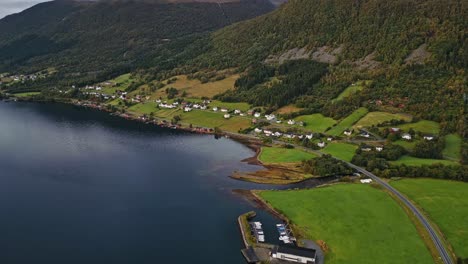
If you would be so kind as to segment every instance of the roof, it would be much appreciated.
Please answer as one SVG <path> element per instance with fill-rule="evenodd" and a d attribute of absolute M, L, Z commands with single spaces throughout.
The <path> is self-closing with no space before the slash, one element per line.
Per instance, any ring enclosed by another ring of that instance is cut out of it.
<path fill-rule="evenodd" d="M 287 254 L 304 257 L 316 259 L 316 251 L 315 249 L 311 249 L 299 247 L 286 247 L 276 246 L 272 251 L 272 253 L 282 253 Z"/>

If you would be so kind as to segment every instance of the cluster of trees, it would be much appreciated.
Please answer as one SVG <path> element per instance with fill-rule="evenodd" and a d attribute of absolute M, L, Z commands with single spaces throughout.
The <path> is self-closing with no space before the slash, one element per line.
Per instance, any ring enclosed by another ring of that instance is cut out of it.
<path fill-rule="evenodd" d="M 356 153 L 351 162 L 358 166 L 364 167 L 370 171 L 380 170 L 384 170 L 390 167 L 388 161 L 394 161 L 398 159 L 403 155 L 408 152 L 402 147 L 398 145 L 388 145 L 380 152 L 376 151 L 372 151 L 366 152 L 361 149 L 365 146 L 361 145 L 361 147 L 356 150 Z"/>
<path fill-rule="evenodd" d="M 440 164 L 433 164 L 435 165 L 411 166 L 401 165 L 397 166 L 393 166 L 389 168 L 382 170 L 376 169 L 372 171 L 380 177 L 388 178 L 395 177 L 423 178 L 434 178 L 454 180 L 463 181 L 468 182 L 468 174 L 466 173 L 468 166 L 448 166 Z"/>
<path fill-rule="evenodd" d="M 309 173 L 315 175 L 323 176 L 344 175 L 349 175 L 353 173 L 353 169 L 349 167 L 343 162 L 337 160 L 330 155 L 323 155 L 323 156 L 302 162 L 302 167 L 306 173 Z"/>
<path fill-rule="evenodd" d="M 239 79 L 236 83 L 236 90 L 231 90 L 218 96 L 217 99 L 228 101 L 239 101 L 248 102 L 254 105 L 272 106 L 277 108 L 294 102 L 296 98 L 307 93 L 311 90 L 315 89 L 315 85 L 319 82 L 321 78 L 327 71 L 327 65 L 309 60 L 297 60 L 287 62 L 277 67 L 277 69 L 270 66 L 266 66 L 254 67 L 244 76 Z M 278 81 L 268 82 L 272 77 L 276 77 Z"/>

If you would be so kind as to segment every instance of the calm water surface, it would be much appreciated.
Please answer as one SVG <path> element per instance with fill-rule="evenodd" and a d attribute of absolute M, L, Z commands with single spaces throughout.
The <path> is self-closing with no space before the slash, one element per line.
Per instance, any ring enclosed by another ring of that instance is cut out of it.
<path fill-rule="evenodd" d="M 228 177 L 233 170 L 253 170 L 258 168 L 239 161 L 254 154 L 243 145 L 227 139 L 216 140 L 212 137 L 191 134 L 148 126 L 119 119 L 100 112 L 79 109 L 72 106 L 0 102 L 0 264 L 31 263 L 63 264 L 78 263 L 215 263 L 236 264 L 245 263 L 239 251 L 242 245 L 236 222 L 237 215 L 253 209 L 251 205 L 231 193 L 233 188 L 269 188 L 233 180 Z M 265 212 L 257 210 L 260 220 L 270 227 L 266 234 L 271 238 L 275 237 L 273 225 L 277 221 Z"/>

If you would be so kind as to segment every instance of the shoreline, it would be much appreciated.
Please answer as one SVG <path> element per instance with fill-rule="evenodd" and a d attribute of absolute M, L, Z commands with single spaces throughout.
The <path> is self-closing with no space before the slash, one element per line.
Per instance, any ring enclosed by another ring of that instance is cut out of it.
<path fill-rule="evenodd" d="M 264 164 L 258 158 L 261 152 L 261 148 L 266 145 L 259 139 L 252 136 L 225 131 L 217 133 L 214 128 L 208 128 L 196 126 L 196 124 L 191 127 L 183 123 L 174 124 L 169 121 L 164 120 L 160 118 L 154 118 L 151 120 L 142 116 L 137 116 L 131 113 L 119 113 L 110 111 L 105 107 L 95 103 L 89 102 L 82 102 L 63 100 L 36 100 L 32 98 L 16 98 L 17 102 L 26 103 L 56 103 L 65 104 L 89 110 L 94 110 L 107 113 L 114 116 L 127 120 L 165 128 L 188 132 L 193 134 L 212 135 L 219 137 L 224 137 L 229 138 L 245 146 L 255 152 L 253 156 L 240 160 L 250 165 L 260 166 L 263 168 L 256 171 L 251 172 L 233 171 L 229 178 L 236 180 L 260 184 L 269 184 L 283 186 L 297 184 L 313 179 L 319 179 L 320 177 L 305 178 L 303 172 L 296 168 L 294 164 L 290 166 L 286 164 Z"/>

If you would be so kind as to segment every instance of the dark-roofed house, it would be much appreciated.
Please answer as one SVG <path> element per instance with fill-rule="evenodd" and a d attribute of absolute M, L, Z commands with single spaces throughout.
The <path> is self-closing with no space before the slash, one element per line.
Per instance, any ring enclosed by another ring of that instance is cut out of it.
<path fill-rule="evenodd" d="M 314 264 L 316 260 L 316 250 L 312 249 L 297 247 L 286 247 L 276 246 L 271 252 L 271 257 L 273 258 L 294 262 L 299 263 Z"/>

